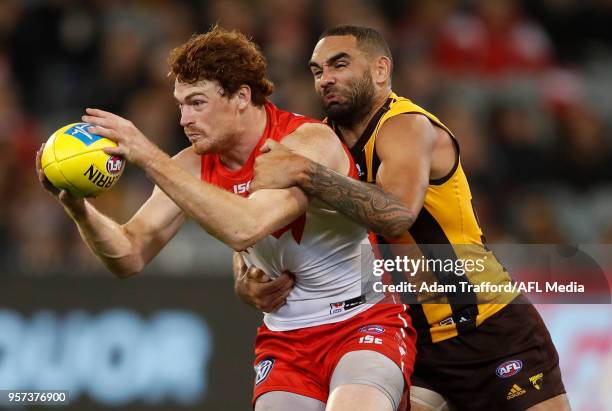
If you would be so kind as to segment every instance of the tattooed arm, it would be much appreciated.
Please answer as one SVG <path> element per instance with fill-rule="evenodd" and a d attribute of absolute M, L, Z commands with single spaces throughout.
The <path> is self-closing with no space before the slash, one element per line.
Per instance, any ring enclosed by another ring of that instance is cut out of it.
<path fill-rule="evenodd" d="M 401 201 L 395 196 L 386 192 L 381 188 L 374 184 L 363 183 L 348 177 L 344 176 L 317 163 L 310 162 L 308 171 L 299 186 L 308 194 L 318 198 L 370 230 L 389 237 L 399 237 L 409 229 L 415 218 Z"/>
<path fill-rule="evenodd" d="M 408 230 L 415 220 L 422 208 L 430 177 L 436 178 L 452 168 L 455 155 L 449 138 L 440 137 L 445 132 L 434 127 L 425 116 L 418 115 L 402 115 L 391 118 L 384 124 L 378 134 L 375 148 L 381 162 L 376 178 L 377 185 L 360 182 L 339 174 L 323 166 L 296 155 L 277 143 L 269 142 L 265 150 L 269 150 L 268 154 L 259 157 L 255 169 L 255 178 L 251 186 L 252 190 L 265 187 L 275 188 L 298 185 L 308 194 L 316 197 L 373 231 L 388 237 L 399 237 Z M 440 158 L 432 165 L 434 155 Z"/>

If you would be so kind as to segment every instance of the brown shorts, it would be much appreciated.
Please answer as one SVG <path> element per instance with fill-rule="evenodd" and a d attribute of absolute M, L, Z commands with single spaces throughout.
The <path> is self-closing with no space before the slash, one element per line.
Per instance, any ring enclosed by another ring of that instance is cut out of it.
<path fill-rule="evenodd" d="M 502 309 L 469 334 L 459 336 L 437 343 L 417 344 L 417 356 L 411 385 L 430 389 L 442 395 L 458 410 L 480 411 L 485 410 L 520 411 L 565 392 L 559 367 L 559 358 L 548 331 L 536 309 L 524 296 L 519 296 L 513 303 Z"/>

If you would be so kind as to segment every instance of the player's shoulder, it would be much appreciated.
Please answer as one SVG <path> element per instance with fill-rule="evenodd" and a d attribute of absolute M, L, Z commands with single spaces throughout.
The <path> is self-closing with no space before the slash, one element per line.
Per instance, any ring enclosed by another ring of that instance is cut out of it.
<path fill-rule="evenodd" d="M 335 170 L 344 172 L 345 165 L 348 157 L 341 141 L 329 126 L 319 123 L 306 123 L 297 128 L 294 132 L 284 138 L 281 142 L 294 152 L 305 156 L 316 162 L 323 164 Z"/>
<path fill-rule="evenodd" d="M 270 114 L 277 118 L 281 118 L 286 121 L 311 122 L 321 123 L 321 121 L 309 116 L 294 112 L 282 109 L 277 106 L 268 100 L 265 104 L 266 111 Z"/>
<path fill-rule="evenodd" d="M 304 156 L 318 163 L 330 168 L 343 174 L 347 174 L 351 166 L 351 161 L 346 150 L 340 140 L 336 135 L 331 128 L 320 123 L 311 123 L 300 126 L 295 132 L 283 139 L 282 143 L 296 153 Z"/>
<path fill-rule="evenodd" d="M 296 153 L 304 156 L 314 161 L 338 171 L 344 171 L 348 162 L 346 153 L 339 139 L 334 132 L 329 126 L 309 117 L 281 110 L 270 103 L 266 106 L 271 114 L 271 120 L 275 130 L 269 137 L 280 142 L 284 145 Z M 276 111 L 272 114 L 270 110 Z"/>
<path fill-rule="evenodd" d="M 283 138 L 292 133 L 305 124 L 320 124 L 320 121 L 310 117 L 281 109 L 276 106 L 271 102 L 267 102 L 265 106 L 269 121 L 271 125 L 271 137 L 277 140 L 283 139 Z"/>
<path fill-rule="evenodd" d="M 202 156 L 198 154 L 194 151 L 193 147 L 190 146 L 182 150 L 171 158 L 179 165 L 191 173 L 195 175 L 199 175 L 200 173 L 202 161 Z"/>
<path fill-rule="evenodd" d="M 300 125 L 291 133 L 284 138 L 282 142 L 289 147 L 307 145 L 311 146 L 314 145 L 318 146 L 320 145 L 328 147 L 340 147 L 341 143 L 339 139 L 332 129 L 328 126 L 320 122 L 318 123 L 304 123 Z"/>
<path fill-rule="evenodd" d="M 387 118 L 381 126 L 380 132 L 388 131 L 403 132 L 400 134 L 407 134 L 407 130 L 414 130 L 429 131 L 434 130 L 434 126 L 425 113 L 417 112 L 404 112 L 395 114 Z"/>
<path fill-rule="evenodd" d="M 377 135 L 376 142 L 377 147 L 384 143 L 386 145 L 398 145 L 426 143 L 432 143 L 436 137 L 436 127 L 425 114 L 418 113 L 399 113 L 388 118 L 380 127 Z"/>

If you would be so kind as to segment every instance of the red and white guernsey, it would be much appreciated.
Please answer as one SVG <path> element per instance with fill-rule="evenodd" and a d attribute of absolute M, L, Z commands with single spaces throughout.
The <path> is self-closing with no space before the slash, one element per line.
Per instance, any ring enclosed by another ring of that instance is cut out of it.
<path fill-rule="evenodd" d="M 265 314 L 264 321 L 269 330 L 284 331 L 343 321 L 371 307 L 373 300 L 366 304 L 362 295 L 361 265 L 371 268 L 373 256 L 366 229 L 317 200 L 312 200 L 306 212 L 289 225 L 259 241 L 242 254 L 248 265 L 254 265 L 261 268 L 272 278 L 278 277 L 285 270 L 292 272 L 296 279 L 294 288 L 287 299 L 287 303 L 275 312 Z M 248 196 L 248 188 L 253 175 L 254 161 L 266 139 L 280 141 L 304 123 L 318 123 L 317 120 L 283 111 L 268 101 L 265 105 L 267 116 L 266 128 L 257 146 L 241 169 L 230 171 L 222 164 L 218 154 L 202 155 L 201 179 L 242 196 Z M 356 177 L 356 169 L 351 158 L 351 176 Z"/>

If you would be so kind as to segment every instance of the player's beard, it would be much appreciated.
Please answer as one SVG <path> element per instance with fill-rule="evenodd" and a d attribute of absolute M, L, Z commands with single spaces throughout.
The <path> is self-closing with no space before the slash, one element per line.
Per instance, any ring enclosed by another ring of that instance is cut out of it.
<path fill-rule="evenodd" d="M 347 127 L 351 127 L 364 118 L 371 110 L 373 106 L 375 92 L 373 78 L 367 69 L 363 75 L 348 86 L 347 95 L 342 90 L 334 89 L 334 93 L 339 93 L 347 100 L 343 103 L 333 102 L 327 104 L 322 100 L 324 113 L 327 118 L 332 122 L 340 126 Z"/>

